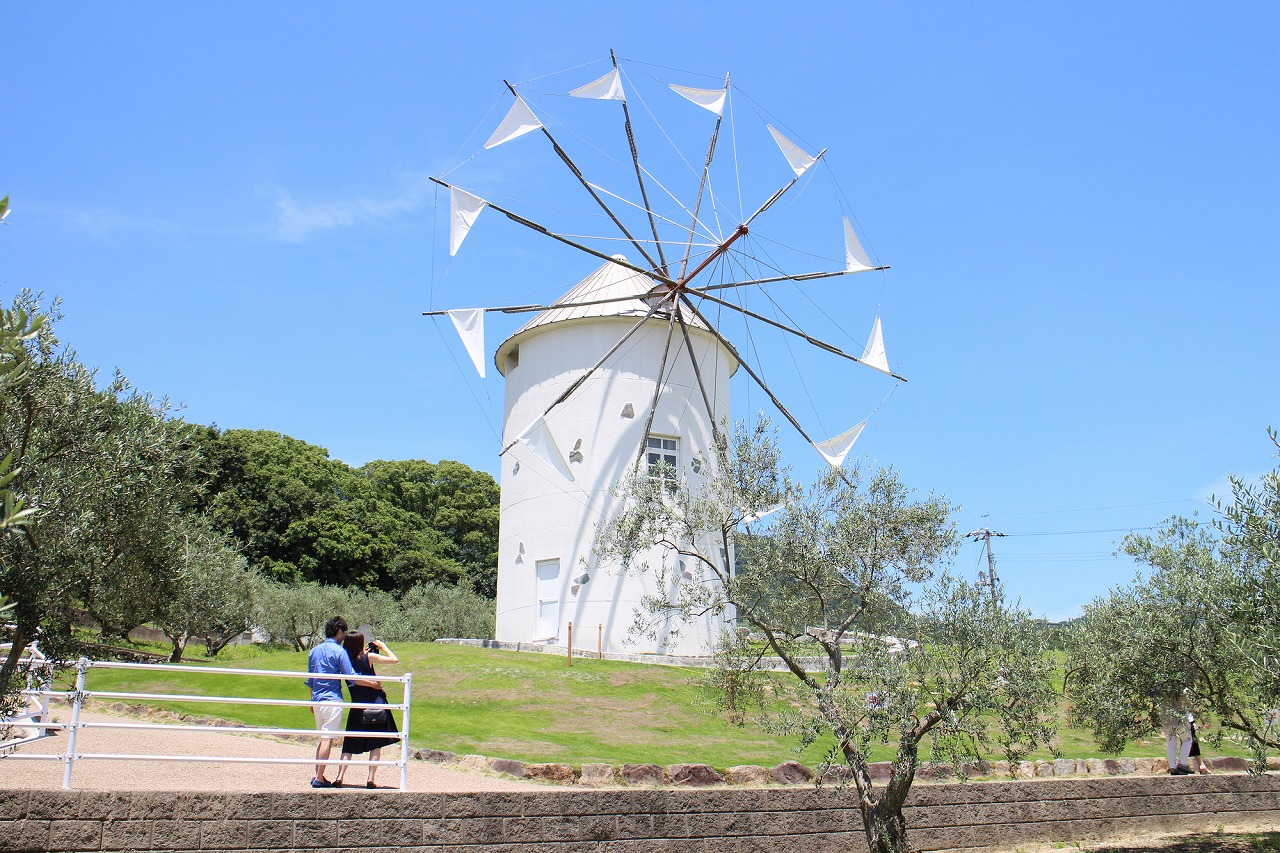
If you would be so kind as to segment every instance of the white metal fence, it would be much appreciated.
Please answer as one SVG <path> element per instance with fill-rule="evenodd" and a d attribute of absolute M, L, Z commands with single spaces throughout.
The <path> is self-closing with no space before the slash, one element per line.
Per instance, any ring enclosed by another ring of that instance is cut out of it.
<path fill-rule="evenodd" d="M 343 736 L 396 738 L 402 742 L 398 760 L 326 759 L 324 765 L 399 766 L 399 790 L 406 790 L 412 675 L 375 677 L 380 681 L 405 684 L 402 703 L 325 702 L 325 706 L 398 710 L 403 714 L 399 733 L 355 731 L 325 732 L 315 729 L 229 725 L 172 725 L 160 723 L 90 721 L 82 719 L 81 710 L 88 699 L 164 702 L 180 701 L 312 708 L 316 704 L 308 700 L 90 690 L 86 684 L 91 669 L 128 669 L 192 673 L 275 677 L 288 679 L 311 678 L 313 674 L 305 672 L 95 661 L 82 657 L 76 664 L 75 686 L 69 691 L 54 691 L 47 677 L 31 675 L 38 670 L 28 669 L 28 689 L 21 691 L 31 707 L 26 713 L 0 722 L 39 733 L 0 743 L 4 760 L 56 760 L 64 763 L 62 789 L 70 789 L 75 762 L 84 760 L 145 761 L 177 761 L 260 764 L 317 764 L 315 757 L 301 758 L 152 754 L 94 753 L 78 751 L 78 732 L 88 729 L 119 729 L 210 732 L 336 738 Z M 66 754 L 27 754 L 17 748 L 58 730 L 68 732 Z M 49 699 L 55 697 L 64 697 L 71 706 L 71 720 L 65 724 L 49 721 Z M 41 672 L 49 671 L 42 661 L 36 661 Z"/>
<path fill-rule="evenodd" d="M 38 724 L 49 720 L 49 697 L 46 693 L 52 685 L 52 664 L 40 650 L 38 642 L 33 642 L 26 647 L 18 663 L 19 671 L 25 673 L 26 687 L 21 696 L 22 706 L 11 715 L 0 719 L 0 757 L 12 754 L 18 747 L 48 736 L 48 732 Z M 0 655 L 5 655 L 12 649 L 12 643 L 0 644 Z"/>

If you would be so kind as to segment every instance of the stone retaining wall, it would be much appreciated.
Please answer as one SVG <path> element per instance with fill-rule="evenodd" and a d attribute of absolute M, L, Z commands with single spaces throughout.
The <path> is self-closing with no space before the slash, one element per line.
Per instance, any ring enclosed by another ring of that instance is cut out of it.
<path fill-rule="evenodd" d="M 376 851 L 407 850 L 596 852 L 663 851 L 828 851 L 865 849 L 861 819 L 847 789 L 583 790 L 550 788 L 526 792 L 451 794 L 344 791 L 245 794 L 63 791 L 0 791 L 0 851 L 252 851 L 317 850 Z M 1114 778 L 930 785 L 915 788 L 906 813 L 914 845 L 924 851 L 1101 838 L 1138 832 L 1212 831 L 1217 828 L 1262 828 L 1280 826 L 1280 778 L 1216 775 L 1212 777 Z"/>

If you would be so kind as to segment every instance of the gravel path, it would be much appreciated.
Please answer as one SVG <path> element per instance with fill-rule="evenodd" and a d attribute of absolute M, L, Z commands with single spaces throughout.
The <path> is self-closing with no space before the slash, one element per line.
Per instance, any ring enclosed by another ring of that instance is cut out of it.
<path fill-rule="evenodd" d="M 314 771 L 314 764 L 248 764 L 200 761 L 156 761 L 91 759 L 75 762 L 71 788 L 89 790 L 260 791 L 311 790 L 308 783 Z M 162 727 L 154 730 L 82 728 L 77 739 L 77 753 L 131 754 L 314 759 L 315 741 L 288 742 L 275 738 L 210 731 L 167 731 Z M 425 761 L 411 760 L 408 765 L 408 791 L 430 792 L 519 791 L 544 786 L 454 769 Z M 61 761 L 0 758 L 0 789 L 60 789 L 65 765 Z M 67 732 L 20 747 L 20 755 L 61 755 L 67 751 Z M 393 766 L 378 767 L 377 780 L 381 788 L 398 789 L 400 768 Z M 80 719 L 87 722 L 137 722 L 141 720 L 99 711 L 83 711 Z M 368 767 L 350 766 L 345 776 L 364 790 Z M 54 713 L 55 721 L 64 722 L 71 718 L 68 710 Z M 396 758 L 397 746 L 383 749 L 383 759 Z M 326 774 L 333 780 L 337 768 L 330 765 Z M 331 757 L 338 758 L 338 743 Z"/>

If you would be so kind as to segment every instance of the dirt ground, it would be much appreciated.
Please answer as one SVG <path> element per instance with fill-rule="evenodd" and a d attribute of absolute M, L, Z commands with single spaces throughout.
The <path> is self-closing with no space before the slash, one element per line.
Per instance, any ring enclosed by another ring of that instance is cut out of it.
<path fill-rule="evenodd" d="M 1062 842 L 1040 845 L 1020 845 L 1013 853 L 1059 853 L 1063 851 L 1080 850 L 1092 853 L 1197 853 L 1280 853 L 1280 830 L 1245 833 L 1222 833 L 1212 832 L 1167 836 L 1139 836 L 1095 842 Z"/>
<path fill-rule="evenodd" d="M 290 742 L 275 738 L 210 731 L 181 731 L 85 728 L 79 732 L 76 753 L 172 755 L 303 759 L 303 764 L 263 764 L 180 760 L 158 761 L 97 759 L 77 760 L 73 770 L 71 788 L 81 790 L 283 791 L 307 790 L 314 771 L 315 741 Z M 539 787 L 531 783 L 494 777 L 418 760 L 408 762 L 407 790 L 425 792 L 515 791 Z M 0 759 L 0 789 L 53 789 L 62 787 L 64 763 L 54 760 L 35 760 L 13 756 Z M 19 748 L 17 756 L 66 754 L 68 733 L 63 732 Z M 399 788 L 399 767 L 385 765 L 376 770 L 376 781 L 381 788 Z M 81 718 L 88 722 L 139 722 L 134 718 L 98 711 L 85 711 Z M 368 775 L 368 767 L 350 766 L 345 780 L 363 789 Z M 384 748 L 383 760 L 396 758 L 399 747 Z M 69 712 L 54 712 L 59 721 L 69 720 Z M 337 767 L 329 766 L 327 776 L 333 780 Z M 339 758 L 336 743 L 332 758 Z"/>

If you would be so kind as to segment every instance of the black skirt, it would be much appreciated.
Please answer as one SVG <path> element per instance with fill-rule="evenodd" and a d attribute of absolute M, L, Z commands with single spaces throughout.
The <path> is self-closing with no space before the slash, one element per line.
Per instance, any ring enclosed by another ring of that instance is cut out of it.
<path fill-rule="evenodd" d="M 384 724 L 369 724 L 364 722 L 363 714 L 364 709 L 350 708 L 345 726 L 347 730 L 375 733 L 399 732 L 390 708 L 386 710 Z M 340 752 L 347 754 L 361 754 L 390 745 L 398 743 L 400 739 L 372 736 L 345 736 Z M 357 685 L 350 685 L 351 702 L 387 702 L 385 692 Z"/>

